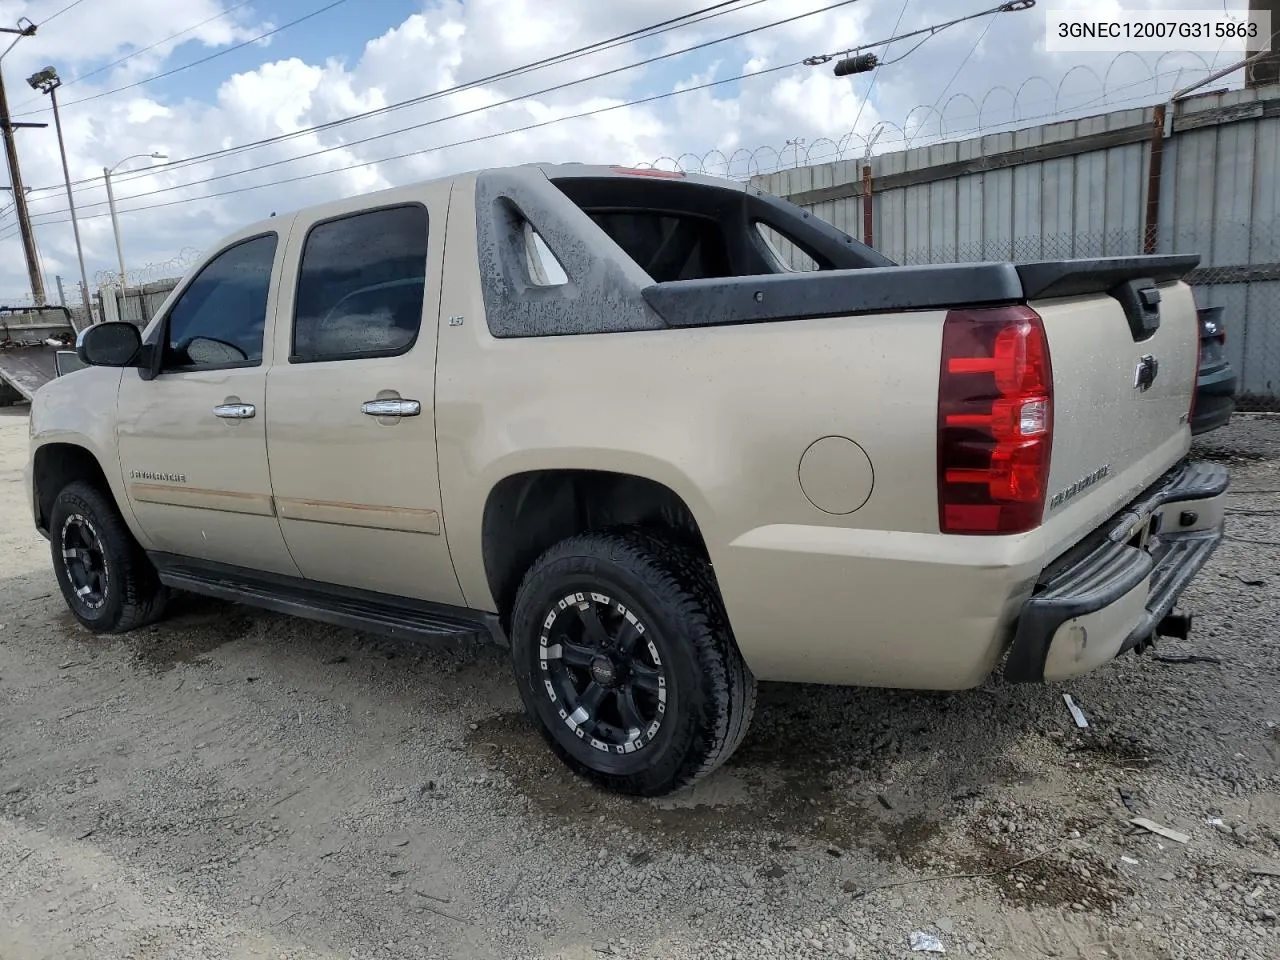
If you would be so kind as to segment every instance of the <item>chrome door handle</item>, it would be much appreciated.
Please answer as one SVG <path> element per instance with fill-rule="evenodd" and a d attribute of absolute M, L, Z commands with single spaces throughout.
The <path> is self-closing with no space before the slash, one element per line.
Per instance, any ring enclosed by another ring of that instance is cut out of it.
<path fill-rule="evenodd" d="M 214 416 L 225 419 L 250 419 L 255 416 L 256 410 L 254 404 L 242 403 L 227 403 L 213 407 Z"/>
<path fill-rule="evenodd" d="M 361 412 L 367 415 L 375 417 L 415 417 L 421 414 L 421 405 L 419 401 L 402 399 L 384 399 L 364 402 L 361 407 Z"/>

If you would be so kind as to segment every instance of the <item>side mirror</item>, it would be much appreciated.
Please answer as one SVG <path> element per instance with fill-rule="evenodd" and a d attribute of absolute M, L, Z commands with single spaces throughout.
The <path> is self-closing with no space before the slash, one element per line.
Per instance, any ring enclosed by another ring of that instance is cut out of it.
<path fill-rule="evenodd" d="M 76 370 L 83 369 L 86 365 L 80 359 L 75 350 L 57 350 L 54 355 L 55 371 L 55 377 L 59 377 Z"/>
<path fill-rule="evenodd" d="M 104 322 L 87 327 L 79 336 L 75 353 L 83 364 L 92 366 L 125 367 L 136 364 L 142 347 L 141 334 L 137 327 L 127 322 Z"/>

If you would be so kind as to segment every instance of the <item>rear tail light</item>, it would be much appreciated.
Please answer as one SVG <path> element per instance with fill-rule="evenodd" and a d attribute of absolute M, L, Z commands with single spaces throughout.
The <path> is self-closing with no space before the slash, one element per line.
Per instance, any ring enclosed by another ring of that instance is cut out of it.
<path fill-rule="evenodd" d="M 1196 337 L 1196 359 L 1194 372 L 1191 387 L 1191 397 L 1189 405 L 1187 422 L 1190 424 L 1194 418 L 1198 390 L 1199 376 L 1203 359 L 1204 343 L 1200 337 Z"/>
<path fill-rule="evenodd" d="M 1038 527 L 1044 512 L 1053 430 L 1052 377 L 1048 344 L 1040 315 L 1025 305 L 952 311 L 946 315 L 943 333 L 938 416 L 938 484 L 940 529 L 946 534 L 1013 534 Z"/>

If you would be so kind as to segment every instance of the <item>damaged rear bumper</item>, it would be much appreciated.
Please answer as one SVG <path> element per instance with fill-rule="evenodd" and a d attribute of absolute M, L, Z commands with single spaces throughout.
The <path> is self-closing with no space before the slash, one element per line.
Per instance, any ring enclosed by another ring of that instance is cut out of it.
<path fill-rule="evenodd" d="M 1177 599 L 1221 542 L 1229 472 L 1220 464 L 1185 461 L 1162 478 L 1095 535 L 1044 572 L 1032 597 L 1023 605 L 1005 666 L 1005 677 L 1015 683 L 1059 680 L 1092 670 L 1125 651 L 1148 643 L 1157 633 L 1186 635 L 1189 620 L 1172 615 Z"/>

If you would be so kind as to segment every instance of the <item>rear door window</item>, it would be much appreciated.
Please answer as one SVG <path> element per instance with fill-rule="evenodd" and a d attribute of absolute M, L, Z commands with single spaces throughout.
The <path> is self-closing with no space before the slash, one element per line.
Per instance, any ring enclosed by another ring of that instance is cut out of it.
<path fill-rule="evenodd" d="M 309 232 L 302 254 L 295 305 L 291 362 L 311 362 L 401 355 L 413 347 L 421 327 L 425 291 L 428 224 L 426 208 L 413 204 L 359 213 L 318 224 Z"/>

